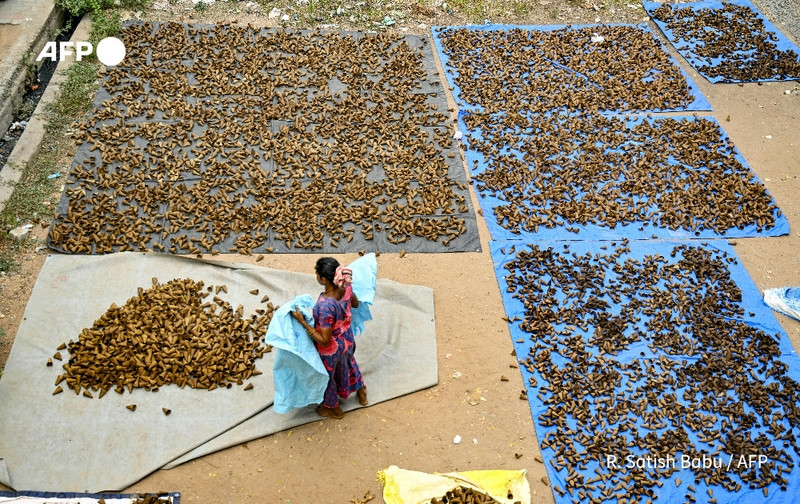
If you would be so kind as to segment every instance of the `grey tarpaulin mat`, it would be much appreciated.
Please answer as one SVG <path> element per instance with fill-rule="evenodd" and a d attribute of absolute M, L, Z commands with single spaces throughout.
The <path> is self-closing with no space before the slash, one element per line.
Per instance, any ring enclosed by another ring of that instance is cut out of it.
<path fill-rule="evenodd" d="M 148 497 L 157 497 L 160 502 L 171 504 L 180 504 L 180 492 L 152 494 L 121 494 L 99 493 L 53 492 L 28 491 L 16 492 L 6 492 L 0 491 L 0 504 L 24 503 L 29 504 L 96 504 L 102 502 L 106 504 L 130 504 L 144 500 Z"/>
<path fill-rule="evenodd" d="M 233 305 L 242 304 L 246 313 L 251 313 L 260 299 L 248 292 L 257 287 L 278 305 L 302 293 L 315 293 L 320 289 L 313 275 L 280 271 L 249 265 L 198 260 L 161 254 L 122 253 L 103 256 L 52 256 L 47 259 L 32 293 L 0 383 L 0 465 L 6 465 L 6 473 L 0 472 L 0 482 L 13 488 L 49 491 L 101 491 L 122 489 L 263 410 L 272 403 L 271 352 L 256 362 L 262 374 L 248 380 L 254 384 L 253 391 L 237 386 L 212 391 L 164 386 L 156 393 L 137 389 L 122 395 L 110 392 L 100 399 L 78 396 L 69 390 L 53 397 L 54 380 L 63 371 L 57 361 L 53 368 L 45 365 L 60 343 L 76 338 L 82 328 L 91 326 L 113 303 L 121 304 L 136 294 L 138 286 L 150 287 L 152 276 L 164 282 L 174 278 L 191 278 L 212 285 L 226 284 L 229 293 L 220 295 Z M 406 291 L 400 306 L 398 298 L 386 303 L 382 297 L 380 281 L 373 311 L 374 320 L 367 324 L 366 333 L 358 339 L 360 353 L 371 350 L 367 339 L 387 342 L 387 355 L 376 357 L 369 353 L 364 356 L 371 395 L 379 401 L 384 380 L 381 369 L 370 369 L 369 363 L 386 364 L 386 359 L 406 357 L 391 354 L 401 347 L 417 360 L 425 357 L 416 354 L 418 348 L 432 348 L 428 357 L 428 371 L 409 367 L 404 359 L 403 390 L 391 389 L 392 394 L 401 395 L 436 383 L 435 335 L 429 322 L 430 331 L 409 331 L 399 338 L 393 329 L 380 326 L 378 313 L 395 311 L 387 320 L 400 320 L 400 314 L 423 311 L 432 321 L 433 309 L 430 293 L 422 301 L 413 297 L 417 290 Z M 138 406 L 134 413 L 124 407 L 132 402 Z M 164 406 L 172 410 L 171 416 L 163 415 Z M 381 351 L 373 347 L 371 351 L 380 355 Z M 394 284 L 400 293 L 404 286 Z"/>
<path fill-rule="evenodd" d="M 366 332 L 356 338 L 356 357 L 368 390 L 369 403 L 373 404 L 397 397 L 413 391 L 435 385 L 438 381 L 438 374 L 432 289 L 422 286 L 405 285 L 379 278 L 375 303 L 372 308 L 373 321 L 368 323 Z M 209 453 L 319 419 L 312 407 L 297 409 L 285 414 L 278 414 L 270 406 L 258 414 L 165 466 L 170 468 Z M 354 398 L 342 403 L 344 411 L 361 407 Z"/>
<path fill-rule="evenodd" d="M 271 352 L 256 363 L 262 374 L 253 378 L 254 390 L 246 391 L 240 388 L 209 390 L 164 386 L 156 393 L 138 389 L 122 394 L 111 392 L 101 398 L 86 398 L 69 391 L 53 396 L 55 378 L 64 371 L 57 360 L 51 368 L 44 365 L 62 342 L 78 339 L 81 329 L 89 327 L 114 303 L 121 305 L 136 294 L 138 286 L 149 287 L 153 276 L 164 282 L 176 278 L 191 278 L 215 285 L 226 284 L 229 292 L 227 299 L 233 305 L 242 304 L 250 314 L 260 301 L 247 292 L 256 285 L 276 299 L 285 299 L 290 295 L 283 287 L 292 285 L 281 272 L 264 273 L 176 257 L 128 253 L 101 257 L 69 256 L 52 256 L 47 259 L 35 286 L 14 342 L 0 385 L 0 432 L 0 456 L 6 461 L 9 480 L 2 482 L 15 489 L 34 489 L 46 491 L 98 491 L 124 488 L 169 461 L 256 413 L 272 402 Z M 134 413 L 125 408 L 130 404 L 138 405 Z M 163 407 L 171 409 L 171 416 L 163 415 Z"/>
<path fill-rule="evenodd" d="M 121 65 L 105 71 L 88 120 L 78 131 L 79 144 L 47 243 L 61 252 L 97 254 L 125 250 L 183 253 L 234 252 L 324 252 L 393 251 L 437 252 L 481 250 L 476 220 L 444 90 L 428 36 L 286 30 L 218 25 L 190 25 L 175 23 L 129 23 L 120 35 L 129 51 Z"/>

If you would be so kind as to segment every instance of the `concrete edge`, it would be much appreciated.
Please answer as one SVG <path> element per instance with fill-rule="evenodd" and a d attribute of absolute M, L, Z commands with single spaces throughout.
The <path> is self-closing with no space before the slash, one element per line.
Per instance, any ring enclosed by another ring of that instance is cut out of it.
<path fill-rule="evenodd" d="M 42 64 L 35 61 L 36 57 L 48 41 L 53 39 L 56 33 L 64 24 L 67 14 L 63 8 L 53 5 L 52 10 L 36 35 L 27 52 L 23 54 L 10 74 L 4 78 L 9 82 L 8 87 L 2 90 L 0 97 L 0 131 L 5 132 L 11 124 L 15 110 L 21 103 L 27 87 L 28 75 L 27 69 L 30 63 L 37 65 L 37 70 Z"/>
<path fill-rule="evenodd" d="M 4 209 L 7 202 L 13 194 L 16 185 L 22 177 L 25 167 L 39 153 L 45 134 L 45 111 L 47 106 L 55 101 L 61 85 L 66 79 L 66 71 L 72 64 L 75 58 L 74 54 L 68 56 L 64 61 L 59 63 L 52 77 L 26 127 L 8 158 L 5 166 L 0 173 L 0 212 Z M 72 36 L 71 41 L 88 40 L 90 25 L 89 17 L 84 15 Z"/>

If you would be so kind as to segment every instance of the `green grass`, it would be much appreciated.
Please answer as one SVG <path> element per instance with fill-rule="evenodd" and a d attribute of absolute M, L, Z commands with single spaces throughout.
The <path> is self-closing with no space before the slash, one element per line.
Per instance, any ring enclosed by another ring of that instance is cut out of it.
<path fill-rule="evenodd" d="M 14 255 L 12 250 L 2 250 L 0 253 L 0 272 L 6 272 L 11 271 L 15 268 L 17 264 L 14 259 Z"/>
<path fill-rule="evenodd" d="M 303 8 L 303 13 L 307 20 L 311 22 L 328 22 L 331 18 L 332 14 L 335 14 L 336 8 L 339 5 L 329 0 L 310 0 Z"/>
<path fill-rule="evenodd" d="M 102 39 L 108 37 L 113 37 L 118 36 L 121 30 L 121 21 L 118 9 L 108 9 L 95 11 L 91 13 L 92 24 L 89 36 L 89 41 L 95 48 Z"/>
<path fill-rule="evenodd" d="M 69 69 L 66 80 L 60 85 L 60 93 L 47 115 L 48 133 L 65 132 L 71 128 L 74 121 L 83 117 L 90 108 L 98 87 L 97 76 L 100 64 L 82 61 L 74 63 Z"/>
<path fill-rule="evenodd" d="M 448 4 L 458 13 L 465 17 L 469 22 L 478 23 L 482 23 L 485 18 L 491 18 L 491 9 L 481 0 L 451 0 Z"/>
<path fill-rule="evenodd" d="M 412 5 L 401 2 L 367 0 L 362 2 L 343 2 L 339 0 L 309 0 L 302 2 L 295 0 L 256 0 L 265 15 L 275 8 L 279 9 L 281 13 L 289 16 L 290 20 L 279 24 L 302 28 L 312 28 L 322 24 L 347 23 L 350 27 L 372 30 L 376 29 L 385 16 L 389 15 L 397 20 L 393 13 L 402 13 L 407 16 L 403 9 Z M 341 11 L 337 14 L 339 7 Z"/>
<path fill-rule="evenodd" d="M 120 8 L 125 8 L 133 10 L 144 10 L 151 4 L 153 0 L 121 0 L 118 7 L 113 0 L 55 0 L 56 5 L 62 6 L 73 15 L 89 14 L 92 24 L 89 36 L 89 42 L 96 47 L 97 43 L 104 38 L 118 36 L 121 29 Z M 203 6 L 206 4 L 197 4 Z"/>
<path fill-rule="evenodd" d="M 488 20 L 494 23 L 511 23 L 528 22 L 530 17 L 538 11 L 544 12 L 544 4 L 527 0 L 448 0 L 447 4 L 449 13 L 458 18 L 462 18 L 464 22 L 481 24 Z M 553 18 L 557 18 L 561 7 L 565 5 L 580 5 L 585 0 L 565 0 L 555 3 L 545 11 Z M 457 21 L 457 25 L 463 21 Z"/>
<path fill-rule="evenodd" d="M 515 16 L 524 17 L 528 16 L 530 13 L 530 7 L 527 1 L 516 1 L 516 0 L 512 2 L 512 12 Z"/>
<path fill-rule="evenodd" d="M 123 0 L 119 3 L 121 7 L 133 10 L 143 10 L 147 8 L 151 5 L 153 0 Z"/>
<path fill-rule="evenodd" d="M 55 4 L 66 9 L 71 15 L 76 16 L 89 12 L 94 12 L 100 10 L 109 8 L 113 6 L 113 0 L 56 0 Z"/>

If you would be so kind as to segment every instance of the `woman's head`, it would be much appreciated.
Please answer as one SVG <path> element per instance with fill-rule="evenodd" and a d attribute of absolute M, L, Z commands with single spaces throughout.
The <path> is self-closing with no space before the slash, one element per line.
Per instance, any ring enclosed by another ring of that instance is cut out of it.
<path fill-rule="evenodd" d="M 334 279 L 339 263 L 334 257 L 321 257 L 316 263 L 315 270 L 321 279 L 325 279 L 332 285 L 334 285 Z"/>

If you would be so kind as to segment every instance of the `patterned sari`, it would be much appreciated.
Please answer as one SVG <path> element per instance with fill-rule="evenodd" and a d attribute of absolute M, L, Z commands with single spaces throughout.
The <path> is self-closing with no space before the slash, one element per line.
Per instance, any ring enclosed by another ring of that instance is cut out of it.
<path fill-rule="evenodd" d="M 313 309 L 315 328 L 319 331 L 323 328 L 328 327 L 332 329 L 332 338 L 326 347 L 314 342 L 329 376 L 329 381 L 325 393 L 322 405 L 328 408 L 335 408 L 339 403 L 339 398 L 345 399 L 352 393 L 361 389 L 364 385 L 360 370 L 354 356 L 355 348 L 354 335 L 351 326 L 351 305 L 352 287 L 348 285 L 341 300 L 320 295 Z"/>

